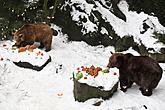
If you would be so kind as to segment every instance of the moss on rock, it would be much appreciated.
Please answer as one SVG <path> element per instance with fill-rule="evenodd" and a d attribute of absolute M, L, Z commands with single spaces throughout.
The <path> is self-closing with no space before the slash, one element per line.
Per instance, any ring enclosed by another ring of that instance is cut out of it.
<path fill-rule="evenodd" d="M 113 86 L 111 90 L 106 90 L 108 91 L 103 90 L 98 87 L 95 87 L 87 85 L 88 84 L 78 82 L 75 78 L 73 81 L 74 81 L 74 89 L 73 91 L 75 100 L 81 102 L 83 102 L 91 98 L 101 98 L 105 100 L 111 98 L 114 92 L 116 92 L 118 87 L 118 82 Z"/>
<path fill-rule="evenodd" d="M 134 42 L 133 37 L 134 36 L 125 36 L 120 39 L 118 40 L 117 41 L 115 45 L 115 51 L 124 51 L 130 48 L 131 47 L 135 47 L 137 44 Z"/>

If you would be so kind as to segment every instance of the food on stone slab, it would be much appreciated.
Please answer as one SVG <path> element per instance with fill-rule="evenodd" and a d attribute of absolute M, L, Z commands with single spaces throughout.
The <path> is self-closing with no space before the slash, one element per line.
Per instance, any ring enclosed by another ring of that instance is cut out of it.
<path fill-rule="evenodd" d="M 84 75 L 80 72 L 79 71 L 76 75 L 76 80 L 78 80 L 82 78 L 83 76 Z"/>
<path fill-rule="evenodd" d="M 103 69 L 100 67 L 96 67 L 92 65 L 93 66 L 88 67 L 90 68 L 86 67 L 84 69 L 82 65 L 81 69 L 82 67 L 82 71 L 86 71 L 85 72 L 90 74 L 90 75 L 95 77 L 99 74 L 97 73 Z"/>
<path fill-rule="evenodd" d="M 23 52 L 27 50 L 31 52 L 34 52 L 32 51 L 38 47 L 35 45 L 28 45 L 24 47 L 20 47 L 18 51 L 19 52 Z"/>
<path fill-rule="evenodd" d="M 50 63 L 51 59 L 50 56 L 44 51 L 40 49 L 37 48 L 39 47 L 33 44 L 34 45 L 26 45 L 25 47 L 21 47 L 19 48 L 15 46 L 13 46 L 14 44 L 14 42 L 12 42 L 8 40 L 9 41 L 6 41 L 0 42 L 0 60 L 3 61 L 11 61 L 15 63 L 16 64 L 18 63 L 22 67 L 27 68 L 25 67 L 29 68 L 32 67 L 32 69 L 37 68 L 36 70 L 41 70 L 44 66 L 42 65 L 46 65 L 49 60 Z M 26 61 L 27 66 L 25 64 Z"/>
<path fill-rule="evenodd" d="M 93 76 L 94 78 L 98 76 L 99 72 L 104 73 L 109 73 L 110 72 L 110 68 L 106 67 L 107 68 L 98 67 L 100 66 L 97 67 L 93 65 L 89 66 L 91 67 L 86 67 L 82 66 L 77 68 L 77 72 L 76 77 L 77 80 L 81 79 L 83 76 L 83 72 L 87 73 L 89 75 Z M 84 79 L 87 79 L 87 77 L 84 77 Z"/>
<path fill-rule="evenodd" d="M 107 87 L 108 89 L 110 84 L 111 85 L 110 83 L 114 83 L 115 85 L 117 81 L 118 83 L 118 77 L 119 77 L 118 73 L 118 69 L 116 68 L 111 68 L 111 69 L 107 67 L 98 66 L 92 65 L 88 66 L 81 66 L 77 67 L 75 71 L 73 72 L 73 76 L 75 79 L 76 80 L 80 82 L 81 83 L 86 83 L 90 85 L 97 86 L 97 87 L 99 86 L 103 86 L 108 85 Z M 109 84 L 106 83 L 108 82 Z"/>
<path fill-rule="evenodd" d="M 119 79 L 119 73 L 117 68 L 112 68 L 110 69 L 106 67 L 99 66 L 93 65 L 86 66 L 82 65 L 84 66 L 78 66 L 73 73 L 74 88 L 73 91 L 75 100 L 80 101 L 78 102 L 83 102 L 91 98 L 99 98 L 108 99 L 112 96 L 115 91 L 117 91 Z"/>
<path fill-rule="evenodd" d="M 20 47 L 18 50 L 18 52 L 25 52 L 26 50 L 26 48 L 24 47 Z"/>

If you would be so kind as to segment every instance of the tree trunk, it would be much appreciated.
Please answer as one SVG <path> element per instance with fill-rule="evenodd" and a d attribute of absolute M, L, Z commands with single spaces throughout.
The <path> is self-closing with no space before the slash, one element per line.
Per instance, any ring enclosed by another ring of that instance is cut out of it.
<path fill-rule="evenodd" d="M 55 17 L 54 16 L 56 12 L 56 10 L 59 0 L 55 0 L 54 3 L 53 11 L 51 17 Z"/>

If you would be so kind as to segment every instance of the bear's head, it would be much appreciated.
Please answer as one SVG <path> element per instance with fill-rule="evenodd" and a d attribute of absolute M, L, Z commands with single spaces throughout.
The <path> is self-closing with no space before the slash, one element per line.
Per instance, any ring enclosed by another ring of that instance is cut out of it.
<path fill-rule="evenodd" d="M 13 40 L 16 41 L 15 45 L 19 46 L 21 43 L 25 41 L 25 37 L 24 34 L 21 33 L 19 29 L 18 32 L 17 30 L 14 34 L 13 32 Z"/>
<path fill-rule="evenodd" d="M 120 68 L 121 65 L 123 61 L 124 54 L 120 53 L 113 53 L 109 59 L 109 63 L 108 63 L 107 67 L 111 68 L 115 67 Z"/>

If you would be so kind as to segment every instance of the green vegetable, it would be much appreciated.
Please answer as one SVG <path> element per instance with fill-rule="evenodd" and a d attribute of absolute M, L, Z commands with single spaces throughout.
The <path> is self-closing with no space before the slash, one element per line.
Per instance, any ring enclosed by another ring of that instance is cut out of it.
<path fill-rule="evenodd" d="M 84 75 L 80 72 L 76 74 L 76 80 L 78 80 L 82 78 L 83 76 Z"/>
<path fill-rule="evenodd" d="M 110 68 L 106 67 L 108 68 L 106 68 L 103 70 L 101 71 L 104 73 L 109 73 Z"/>

